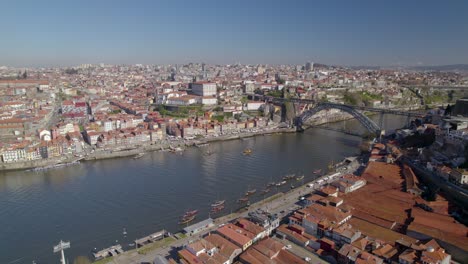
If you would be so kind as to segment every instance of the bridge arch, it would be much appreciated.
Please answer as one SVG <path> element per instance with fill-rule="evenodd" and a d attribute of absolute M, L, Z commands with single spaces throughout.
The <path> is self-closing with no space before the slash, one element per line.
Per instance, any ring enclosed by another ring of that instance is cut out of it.
<path fill-rule="evenodd" d="M 315 107 L 311 109 L 306 111 L 296 118 L 296 126 L 301 130 L 306 121 L 319 112 L 323 110 L 334 109 L 338 109 L 351 115 L 356 119 L 370 132 L 376 134 L 380 133 L 381 129 L 375 122 L 368 117 L 357 110 L 349 106 L 340 104 L 328 103 L 318 103 Z"/>

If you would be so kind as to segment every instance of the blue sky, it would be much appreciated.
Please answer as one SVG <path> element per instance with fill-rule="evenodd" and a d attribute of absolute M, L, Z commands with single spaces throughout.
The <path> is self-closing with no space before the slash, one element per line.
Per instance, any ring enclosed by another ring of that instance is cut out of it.
<path fill-rule="evenodd" d="M 120 1 L 96 0 L 54 1 L 21 0 L 0 2 L 0 17 L 0 65 L 21 66 L 63 66 L 100 62 L 116 64 L 125 63 L 161 64 L 195 62 L 220 63 L 302 64 L 308 61 L 344 65 L 436 65 L 468 62 L 468 1 L 442 1 L 420 0 L 404 1 L 354 0 L 332 1 L 299 0 L 277 1 L 250 0 L 214 1 L 144 0 Z"/>

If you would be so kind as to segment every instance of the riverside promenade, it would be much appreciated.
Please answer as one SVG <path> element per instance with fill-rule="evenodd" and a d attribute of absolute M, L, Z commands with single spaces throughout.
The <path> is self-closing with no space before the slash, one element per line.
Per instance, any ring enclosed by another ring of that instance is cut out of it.
<path fill-rule="evenodd" d="M 124 150 L 97 150 L 93 152 L 87 151 L 82 160 L 87 161 L 117 158 L 133 156 L 145 152 L 168 150 L 179 147 L 182 148 L 192 146 L 197 144 L 213 142 L 239 139 L 263 135 L 282 133 L 292 133 L 296 132 L 295 128 L 269 128 L 255 132 L 249 132 L 227 135 L 223 135 L 216 137 L 206 137 L 195 140 L 187 140 L 181 139 L 169 141 L 165 139 L 162 143 L 144 145 L 142 146 L 130 146 Z M 7 163 L 0 163 L 0 171 L 6 171 L 25 170 L 72 162 L 78 158 L 69 154 L 68 156 L 62 156 L 57 158 L 53 158 Z"/>
<path fill-rule="evenodd" d="M 299 202 L 301 197 L 310 193 L 315 189 L 321 187 L 310 188 L 306 185 L 314 183 L 316 186 L 318 180 L 328 177 L 329 180 L 322 181 L 321 185 L 325 184 L 333 180 L 328 176 L 335 175 L 335 177 L 348 173 L 352 173 L 359 168 L 359 163 L 355 166 L 348 166 L 338 174 L 334 172 L 329 174 L 323 175 L 313 180 L 286 192 L 280 192 L 255 203 L 236 212 L 214 219 L 214 226 L 194 236 L 186 236 L 179 238 L 172 236 L 163 241 L 153 243 L 140 248 L 127 251 L 117 256 L 100 260 L 94 263 L 102 264 L 106 263 L 119 264 L 142 263 L 151 263 L 158 255 L 167 257 L 173 255 L 174 250 L 203 237 L 207 234 L 214 231 L 221 225 L 229 222 L 241 217 L 247 217 L 249 212 L 252 212 L 258 209 L 263 209 L 273 214 L 277 214 L 279 218 L 284 218 L 290 213 L 300 208 Z M 317 257 L 316 262 L 327 263 Z"/>
<path fill-rule="evenodd" d="M 233 140 L 257 136 L 264 135 L 282 133 L 292 133 L 296 132 L 296 128 L 272 128 L 254 132 L 250 132 L 235 134 L 227 135 L 223 135 L 216 137 L 206 137 L 198 139 L 191 140 L 179 139 L 170 141 L 166 140 L 160 143 L 156 144 L 146 145 L 129 149 L 118 151 L 108 150 L 96 151 L 87 155 L 84 160 L 95 160 L 115 158 L 125 157 L 132 156 L 145 152 L 170 150 L 176 148 L 183 148 L 193 146 L 197 144 L 202 144 L 212 142 L 222 141 Z"/>

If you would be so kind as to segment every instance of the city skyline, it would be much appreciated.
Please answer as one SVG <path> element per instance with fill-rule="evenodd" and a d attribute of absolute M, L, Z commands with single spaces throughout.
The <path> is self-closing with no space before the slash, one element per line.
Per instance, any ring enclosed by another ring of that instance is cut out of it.
<path fill-rule="evenodd" d="M 468 18 L 463 14 L 468 7 L 468 3 L 460 1 L 441 4 L 435 1 L 377 3 L 370 1 L 347 2 L 343 1 L 323 2 L 299 1 L 289 5 L 279 1 L 257 1 L 255 6 L 245 1 L 228 2 L 204 1 L 200 3 L 177 1 L 140 1 L 117 3 L 109 1 L 69 3 L 50 1 L 44 4 L 31 1 L 27 3 L 12 3 L 3 7 L 4 11 L 0 20 L 0 26 L 6 36 L 0 44 L 1 64 L 7 66 L 72 66 L 85 63 L 128 64 L 181 64 L 191 62 L 205 62 L 211 64 L 303 64 L 310 61 L 334 65 L 405 66 L 459 64 L 468 62 Z"/>

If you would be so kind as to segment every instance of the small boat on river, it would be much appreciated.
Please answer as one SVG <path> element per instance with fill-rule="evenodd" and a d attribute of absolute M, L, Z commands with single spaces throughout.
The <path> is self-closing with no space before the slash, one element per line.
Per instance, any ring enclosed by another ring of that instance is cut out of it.
<path fill-rule="evenodd" d="M 196 215 L 198 212 L 198 210 L 191 210 L 193 211 L 188 211 L 184 214 L 182 218 L 189 217 Z"/>
<path fill-rule="evenodd" d="M 241 198 L 240 198 L 236 201 L 239 203 L 244 203 L 249 201 L 248 197 L 243 197 Z"/>
<path fill-rule="evenodd" d="M 256 193 L 256 189 L 250 189 L 252 190 L 248 190 L 245 195 L 247 196 L 252 195 L 255 193 Z"/>
<path fill-rule="evenodd" d="M 243 153 L 244 155 L 248 155 L 252 154 L 252 149 L 248 148 L 244 150 Z"/>
<path fill-rule="evenodd" d="M 212 205 L 211 203 L 211 207 L 215 207 L 224 206 L 225 202 L 225 200 L 221 200 L 219 201 L 215 201 Z"/>
<path fill-rule="evenodd" d="M 295 174 L 289 174 L 285 176 L 284 175 L 283 180 L 287 181 L 288 180 L 294 179 L 295 178 Z"/>
<path fill-rule="evenodd" d="M 287 183 L 285 182 L 287 181 L 284 181 L 276 183 L 276 186 L 281 186 Z"/>
<path fill-rule="evenodd" d="M 180 225 L 189 223 L 190 222 L 194 220 L 196 216 L 197 215 L 193 215 L 191 216 L 183 217 L 179 222 Z"/>
<path fill-rule="evenodd" d="M 138 159 L 144 156 L 146 154 L 144 153 L 140 153 L 136 155 L 132 158 L 134 159 Z"/>
<path fill-rule="evenodd" d="M 224 204 L 214 207 L 212 207 L 210 211 L 212 213 L 217 213 L 221 211 L 225 208 Z"/>

